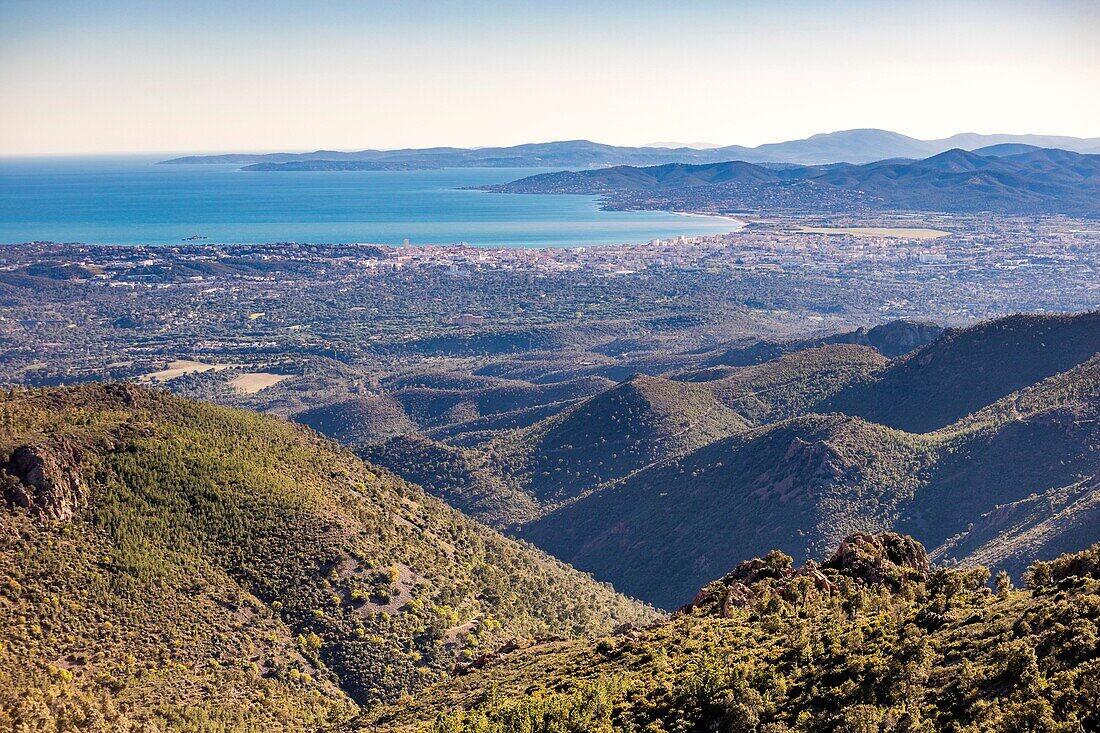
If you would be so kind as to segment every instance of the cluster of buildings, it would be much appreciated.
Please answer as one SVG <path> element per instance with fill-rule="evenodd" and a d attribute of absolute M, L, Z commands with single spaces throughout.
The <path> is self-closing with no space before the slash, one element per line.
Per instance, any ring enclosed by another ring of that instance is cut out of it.
<path fill-rule="evenodd" d="M 812 229 L 786 221 L 757 223 L 738 231 L 716 235 L 654 239 L 647 243 L 551 249 L 469 247 L 463 244 L 409 246 L 379 249 L 356 261 L 362 271 L 375 274 L 425 269 L 440 270 L 459 276 L 486 270 L 505 270 L 550 273 L 586 270 L 613 276 L 660 268 L 753 270 L 795 267 L 835 269 L 849 265 L 881 267 L 885 273 L 893 268 L 970 268 L 1011 269 L 1021 267 L 1067 267 L 1094 274 L 1100 261 L 1100 223 L 1050 218 L 997 219 L 994 223 L 978 218 L 952 218 L 943 230 L 905 227 L 818 227 Z"/>
<path fill-rule="evenodd" d="M 755 222 L 737 231 L 716 235 L 655 239 L 646 243 L 565 248 L 473 247 L 464 244 L 403 246 L 282 244 L 218 246 L 204 244 L 171 247 L 99 248 L 76 245 L 38 245 L 52 268 L 70 279 L 80 277 L 112 286 L 160 285 L 184 282 L 198 283 L 227 279 L 266 280 L 325 277 L 349 279 L 426 270 L 461 277 L 484 271 L 529 272 L 535 275 L 584 271 L 612 277 L 657 269 L 763 271 L 781 269 L 840 271 L 847 267 L 875 268 L 883 274 L 917 268 L 1008 270 L 1023 268 L 1062 268 L 1086 276 L 1096 276 L 1100 261 L 1100 222 L 1050 217 L 940 217 L 930 223 L 938 229 L 919 228 L 905 221 L 875 228 L 845 226 L 846 222 L 811 227 L 797 220 Z M 0 261 L 0 272 L 27 266 L 27 253 L 11 262 Z"/>

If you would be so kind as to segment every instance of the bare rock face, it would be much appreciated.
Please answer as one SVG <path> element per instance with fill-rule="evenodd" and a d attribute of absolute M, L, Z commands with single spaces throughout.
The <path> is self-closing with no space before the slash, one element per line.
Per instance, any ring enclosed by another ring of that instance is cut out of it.
<path fill-rule="evenodd" d="M 773 589 L 785 586 L 798 571 L 794 570 L 791 558 L 780 551 L 773 551 L 763 558 L 757 558 L 740 563 L 735 569 L 721 579 L 713 582 L 701 589 L 692 604 L 681 610 L 688 611 L 693 608 L 715 609 L 724 617 L 729 616 L 733 608 L 746 608 L 754 605 L 759 600 L 771 594 Z"/>
<path fill-rule="evenodd" d="M 866 331 L 859 329 L 855 342 L 873 347 L 889 359 L 898 357 L 932 342 L 942 334 L 944 328 L 931 323 L 903 320 L 897 320 L 871 328 Z"/>
<path fill-rule="evenodd" d="M 17 448 L 1 469 L 0 486 L 6 504 L 28 509 L 38 516 L 49 519 L 67 520 L 87 502 L 88 489 L 79 469 L 82 453 L 75 447 L 62 444 L 58 446 L 42 445 L 28 445 Z"/>

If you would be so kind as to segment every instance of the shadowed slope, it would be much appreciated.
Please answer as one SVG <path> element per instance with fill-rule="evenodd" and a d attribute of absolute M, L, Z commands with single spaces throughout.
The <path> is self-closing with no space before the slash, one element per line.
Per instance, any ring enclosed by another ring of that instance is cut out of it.
<path fill-rule="evenodd" d="M 969 328 L 948 330 L 938 340 L 898 360 L 869 383 L 852 385 L 818 407 L 822 411 L 839 411 L 908 431 L 924 432 L 941 428 L 966 416 L 1021 388 L 1081 363 L 1100 350 L 1100 312 L 1072 316 L 1048 316 L 1018 315 L 987 322 Z"/>
<path fill-rule="evenodd" d="M 806 416 L 770 425 L 710 444 L 682 458 L 657 465 L 581 501 L 568 505 L 526 526 L 522 535 L 541 547 L 663 608 L 674 608 L 689 600 L 692 591 L 741 558 L 771 546 L 800 558 L 816 554 L 848 532 L 858 529 L 887 529 L 898 517 L 902 504 L 913 496 L 932 457 L 927 445 L 917 437 L 845 416 Z"/>

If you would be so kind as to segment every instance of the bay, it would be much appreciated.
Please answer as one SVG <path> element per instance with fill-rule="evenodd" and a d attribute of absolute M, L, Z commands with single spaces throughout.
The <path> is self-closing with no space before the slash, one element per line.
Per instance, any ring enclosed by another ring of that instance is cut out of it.
<path fill-rule="evenodd" d="M 39 241 L 158 245 L 175 244 L 190 236 L 205 237 L 204 243 L 254 243 L 288 241 L 326 243 L 372 243 L 397 245 L 408 239 L 415 244 L 448 244 L 463 242 L 473 246 L 564 247 L 648 241 L 652 239 L 721 233 L 741 228 L 738 221 L 717 217 L 684 216 L 669 212 L 603 212 L 594 197 L 566 195 L 511 195 L 465 190 L 461 187 L 500 183 L 556 169 L 510 168 L 461 168 L 409 171 L 246 172 L 235 165 L 158 165 L 154 156 L 119 157 L 11 158 L 0 160 L 0 244 Z"/>

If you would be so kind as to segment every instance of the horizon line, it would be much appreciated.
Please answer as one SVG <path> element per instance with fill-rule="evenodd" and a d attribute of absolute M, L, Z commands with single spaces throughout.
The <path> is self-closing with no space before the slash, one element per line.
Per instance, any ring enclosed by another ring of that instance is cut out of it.
<path fill-rule="evenodd" d="M 432 144 L 417 146 L 375 147 L 329 146 L 298 148 L 289 147 L 284 148 L 244 149 L 239 148 L 209 149 L 77 151 L 39 152 L 0 152 L 0 159 L 122 157 L 131 156 L 198 156 L 231 155 L 304 154 L 326 152 L 345 153 L 376 152 L 388 152 L 442 148 L 461 150 L 473 150 L 497 148 L 509 148 L 527 145 L 582 142 L 626 148 L 679 149 L 656 147 L 653 143 L 633 144 L 599 142 L 593 139 L 581 137 L 546 140 L 530 140 L 509 144 L 464 145 Z M 884 128 L 858 127 L 814 133 L 801 137 L 761 143 L 757 145 L 745 145 L 737 143 L 716 144 L 709 148 L 694 148 L 686 144 L 679 147 L 697 150 L 712 150 L 733 147 L 740 147 L 751 150 L 764 146 L 803 141 L 816 137 L 849 132 L 884 132 L 903 136 L 921 142 L 937 142 L 963 135 L 1057 137 L 1083 141 L 1100 141 L 1100 135 L 1086 137 L 1059 133 L 1014 132 L 978 132 L 968 130 L 941 137 L 923 138 Z"/>

